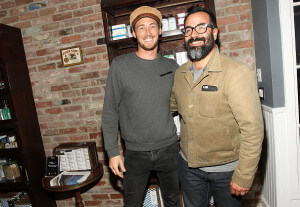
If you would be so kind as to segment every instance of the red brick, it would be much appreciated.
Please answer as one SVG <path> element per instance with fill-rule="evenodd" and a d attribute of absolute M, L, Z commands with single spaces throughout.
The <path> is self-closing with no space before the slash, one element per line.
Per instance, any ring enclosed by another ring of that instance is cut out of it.
<path fill-rule="evenodd" d="M 107 76 L 109 71 L 107 70 L 102 70 L 101 73 L 102 76 Z"/>
<path fill-rule="evenodd" d="M 65 122 L 61 122 L 63 121 L 59 122 L 53 122 L 48 124 L 49 128 L 58 128 L 65 127 Z"/>
<path fill-rule="evenodd" d="M 20 15 L 20 20 L 23 21 L 33 19 L 39 17 L 38 12 L 36 11 L 32 12 L 25 13 Z"/>
<path fill-rule="evenodd" d="M 89 86 L 89 82 L 87 81 L 82 81 L 80 82 L 72 83 L 70 84 L 72 88 L 79 88 L 88 87 Z"/>
<path fill-rule="evenodd" d="M 52 22 L 52 18 L 49 16 L 43 16 L 45 17 L 40 17 L 36 19 L 34 19 L 31 21 L 33 26 L 40 26 L 50 23 L 48 22 Z"/>
<path fill-rule="evenodd" d="M 92 86 L 97 86 L 101 85 L 101 80 L 97 79 L 99 80 L 92 80 L 90 81 Z"/>
<path fill-rule="evenodd" d="M 41 16 L 45 16 L 50 15 L 56 13 L 57 9 L 56 7 L 51 7 L 47 8 L 44 8 L 39 11 L 39 15 Z"/>
<path fill-rule="evenodd" d="M 57 54 L 53 55 L 47 55 L 46 57 L 47 61 L 60 60 L 61 60 L 61 58 L 60 54 Z"/>
<path fill-rule="evenodd" d="M 52 101 L 46 101 L 44 102 L 40 102 L 35 104 L 36 106 L 36 108 L 41 108 L 52 107 Z"/>
<path fill-rule="evenodd" d="M 17 16 L 12 16 L 10 17 L 2 18 L 1 21 L 2 24 L 9 24 L 14 23 L 19 21 L 19 17 Z"/>
<path fill-rule="evenodd" d="M 72 134 L 77 133 L 77 129 L 75 128 L 66 128 L 64 129 L 59 129 L 59 133 L 60 135 L 67 134 Z"/>
<path fill-rule="evenodd" d="M 93 31 L 94 29 L 93 25 L 83 25 L 81 26 L 75 27 L 74 30 L 75 33 L 81 33 L 89 31 Z"/>
<path fill-rule="evenodd" d="M 56 129 L 52 130 L 47 130 L 42 133 L 43 136 L 52 136 L 60 134 L 58 133 L 60 132 Z"/>
<path fill-rule="evenodd" d="M 59 12 L 64 12 L 68 10 L 73 10 L 78 9 L 78 3 L 77 2 L 73 3 L 70 3 L 69 1 L 69 3 L 62 5 L 59 6 Z"/>
<path fill-rule="evenodd" d="M 15 27 L 22 29 L 33 27 L 32 26 L 30 21 L 25 21 L 27 22 L 20 22 L 12 25 Z"/>
<path fill-rule="evenodd" d="M 76 97 L 81 95 L 80 91 L 64 91 L 63 93 L 62 91 L 62 96 L 65 98 L 72 97 Z"/>
<path fill-rule="evenodd" d="M 246 41 L 242 41 L 231 43 L 230 45 L 230 49 L 239 49 L 243 48 L 252 47 L 254 46 L 253 40 L 244 40 Z"/>
<path fill-rule="evenodd" d="M 52 70 L 56 69 L 56 67 L 55 63 L 48 63 L 50 64 L 46 64 L 44 65 L 38 66 L 38 71 L 41 72 L 47 70 Z"/>
<path fill-rule="evenodd" d="M 61 39 L 62 43 L 62 44 L 66 44 L 72 42 L 80 41 L 81 39 L 80 35 L 75 35 L 71 36 L 64 37 Z"/>
<path fill-rule="evenodd" d="M 25 4 L 29 4 L 33 2 L 33 0 L 15 0 L 16 6 L 24 5 Z"/>
<path fill-rule="evenodd" d="M 81 111 L 83 112 L 79 112 L 78 116 L 79 118 L 88 117 L 94 116 L 94 112 L 92 111 Z M 97 127 L 93 128 L 95 129 L 89 128 L 93 130 L 90 131 L 97 131 Z"/>
<path fill-rule="evenodd" d="M 38 50 L 36 52 L 37 56 L 44 56 L 48 54 L 53 54 L 55 52 L 54 49 L 55 48 L 48 48 L 44 49 Z"/>
<path fill-rule="evenodd" d="M 36 53 L 33 51 L 29 51 L 31 52 L 25 52 L 26 56 L 26 58 L 32 58 L 36 57 Z"/>
<path fill-rule="evenodd" d="M 88 140 L 88 136 L 86 135 L 72 135 L 74 136 L 70 136 L 70 140 L 73 141 L 77 141 Z"/>
<path fill-rule="evenodd" d="M 83 8 L 85 9 L 78 10 L 73 12 L 74 16 L 75 17 L 79 17 L 90 14 L 93 14 L 94 12 L 93 8 Z"/>
<path fill-rule="evenodd" d="M 80 2 L 80 7 L 86 7 L 94 5 L 99 5 L 100 4 L 100 0 L 87 0 L 89 1 L 84 1 Z"/>
<path fill-rule="evenodd" d="M 102 37 L 104 36 L 101 31 L 95 30 L 97 29 L 96 27 L 94 31 L 93 31 L 82 34 L 82 38 L 83 40 L 87 39 L 91 40 L 89 39 Z M 103 28 L 102 26 L 101 30 Z"/>
<path fill-rule="evenodd" d="M 64 107 L 64 111 L 67 112 L 81 111 L 82 110 L 82 106 L 78 105 L 74 106 L 70 106 Z"/>
<path fill-rule="evenodd" d="M 82 95 L 93 94 L 101 93 L 101 89 L 99 88 L 89 88 L 87 89 L 82 89 Z"/>
<path fill-rule="evenodd" d="M 95 54 L 102 53 L 106 52 L 106 46 L 102 45 L 103 46 L 100 46 L 89 48 L 86 49 L 85 52 L 86 55 L 90 55 Z"/>
<path fill-rule="evenodd" d="M 62 143 L 69 142 L 70 141 L 68 136 L 66 137 L 55 137 L 51 140 L 58 142 L 58 143 Z M 53 150 L 53 147 L 52 148 Z"/>
<path fill-rule="evenodd" d="M 2 10 L 4 11 L 0 11 L 0 18 L 2 18 L 6 16 L 7 14 L 7 10 Z"/>
<path fill-rule="evenodd" d="M 82 80 L 96 78 L 100 76 L 99 73 L 100 72 L 89 72 L 91 73 L 87 73 L 80 75 L 80 79 Z"/>
<path fill-rule="evenodd" d="M 69 84 L 61 84 L 63 85 L 51 86 L 51 90 L 52 92 L 55 91 L 59 91 L 66 90 L 70 88 Z"/>
<path fill-rule="evenodd" d="M 78 97 L 71 99 L 74 101 L 71 101 L 75 104 L 79 104 L 86 103 L 90 102 L 90 98 L 89 97 L 85 97 L 82 96 Z"/>
<path fill-rule="evenodd" d="M 239 23 L 231 25 L 228 25 L 228 28 L 229 32 L 239 31 L 244 30 L 248 30 L 252 28 L 252 23 L 250 22 L 246 22 L 242 23 Z"/>
<path fill-rule="evenodd" d="M 68 19 L 71 19 L 72 17 L 72 12 L 68 12 L 64 13 L 55 15 L 53 15 L 53 21 L 60 21 Z"/>
<path fill-rule="evenodd" d="M 124 196 L 120 193 L 121 194 L 110 194 L 111 199 L 122 199 L 123 197 Z"/>
<path fill-rule="evenodd" d="M 71 18 L 73 19 L 69 19 L 62 22 L 62 23 L 64 26 L 65 27 L 73 27 L 77 25 L 80 25 L 81 23 L 81 19 L 79 18 Z"/>
<path fill-rule="evenodd" d="M 48 124 L 46 123 L 41 123 L 43 124 L 39 124 L 40 129 L 48 129 Z"/>
<path fill-rule="evenodd" d="M 102 202 L 103 201 L 84 201 L 84 206 L 101 206 Z"/>
<path fill-rule="evenodd" d="M 109 198 L 108 194 L 95 194 L 97 195 L 93 195 L 91 196 L 93 200 L 98 200 L 109 199 Z"/>
<path fill-rule="evenodd" d="M 94 56 L 90 57 L 85 57 L 84 60 L 85 65 L 86 64 L 91 62 L 95 62 L 96 61 L 96 57 Z"/>
<path fill-rule="evenodd" d="M 19 15 L 23 13 L 28 12 L 28 10 L 26 4 L 25 6 L 16 7 L 12 8 L 9 10 L 10 16 Z"/>
<path fill-rule="evenodd" d="M 89 136 L 90 139 L 98 140 L 98 139 L 102 138 L 101 133 L 90 133 Z"/>
<path fill-rule="evenodd" d="M 98 21 L 102 19 L 102 18 L 101 14 L 94 14 L 96 15 L 87 16 L 82 18 L 82 22 L 84 23 L 89 22 Z"/>
<path fill-rule="evenodd" d="M 62 109 L 60 108 L 53 108 L 49 109 L 46 109 L 45 112 L 51 114 L 57 114 L 62 113 Z"/>
<path fill-rule="evenodd" d="M 71 73 L 77 73 L 82 72 L 86 70 L 86 65 L 81 65 L 79 66 L 74 66 L 69 68 L 68 72 Z M 85 60 L 84 62 L 86 63 Z"/>
<path fill-rule="evenodd" d="M 53 34 L 55 38 L 59 37 L 73 34 L 73 28 L 66 28 L 61 30 L 55 31 L 54 30 Z"/>
<path fill-rule="evenodd" d="M 249 13 L 242 13 L 244 14 L 240 14 L 240 20 L 243 21 L 247 20 L 250 21 L 251 19 L 251 14 Z"/>
<path fill-rule="evenodd" d="M 60 26 L 58 22 L 53 22 L 55 23 L 51 23 L 46 25 L 42 25 L 41 28 L 44 32 L 45 31 L 53 30 L 57 28 L 59 28 L 59 26 Z"/>
<path fill-rule="evenodd" d="M 8 1 L 10 2 L 6 2 L 0 3 L 0 9 L 3 10 L 4 10 L 14 7 L 15 5 L 13 1 Z"/>
<path fill-rule="evenodd" d="M 213 2 L 215 3 L 215 8 L 223 8 L 229 5 L 235 4 L 240 2 L 238 1 L 240 0 L 221 0 Z"/>
<path fill-rule="evenodd" d="M 217 24 L 221 26 L 221 25 L 225 25 L 239 22 L 239 17 L 238 15 L 234 15 L 236 16 L 225 17 L 217 19 Z"/>
<path fill-rule="evenodd" d="M 250 11 L 250 5 L 241 5 L 237 6 L 226 8 L 226 12 L 228 15 L 237 14 L 243 13 L 247 11 Z"/>
<path fill-rule="evenodd" d="M 30 66 L 40 64 L 42 64 L 46 62 L 44 58 L 40 57 L 42 58 L 38 58 L 32 59 L 27 60 L 27 64 Z"/>
<path fill-rule="evenodd" d="M 236 34 L 226 34 L 221 36 L 220 37 L 220 42 L 232 42 L 238 40 L 238 35 Z"/>
<path fill-rule="evenodd" d="M 67 2 L 67 0 L 52 0 L 48 2 L 50 3 L 49 4 L 52 6 L 56 6 L 60 4 L 63 4 Z"/>

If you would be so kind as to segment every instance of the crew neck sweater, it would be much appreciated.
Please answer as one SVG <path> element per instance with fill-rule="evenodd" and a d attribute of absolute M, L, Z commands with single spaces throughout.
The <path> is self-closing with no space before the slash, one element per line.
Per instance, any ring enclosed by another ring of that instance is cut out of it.
<path fill-rule="evenodd" d="M 102 120 L 102 128 L 104 139 L 104 146 L 109 158 L 119 155 L 117 135 L 118 135 L 118 126 L 120 126 L 121 135 L 125 142 L 126 149 L 136 151 L 149 151 L 159 149 L 170 145 L 177 141 L 176 128 L 174 124 L 173 118 L 170 112 L 170 97 L 175 71 L 179 65 L 173 60 L 162 57 L 159 53 L 156 59 L 152 60 L 143 59 L 137 56 L 136 53 L 129 53 L 115 58 L 112 62 L 108 76 L 104 101 Z"/>

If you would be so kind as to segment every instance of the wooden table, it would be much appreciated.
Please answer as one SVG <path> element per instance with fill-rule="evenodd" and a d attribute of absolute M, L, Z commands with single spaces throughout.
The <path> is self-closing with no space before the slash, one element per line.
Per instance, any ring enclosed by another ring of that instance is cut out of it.
<path fill-rule="evenodd" d="M 103 165 L 100 163 L 99 163 L 96 169 L 92 171 L 88 178 L 83 182 L 78 184 L 71 185 L 53 186 L 50 185 L 50 180 L 54 177 L 50 177 L 48 176 L 43 178 L 42 181 L 42 185 L 45 190 L 53 192 L 74 192 L 75 194 L 75 206 L 78 207 L 84 207 L 84 205 L 82 201 L 81 193 L 80 191 L 84 188 L 98 180 L 102 178 L 103 174 Z"/>

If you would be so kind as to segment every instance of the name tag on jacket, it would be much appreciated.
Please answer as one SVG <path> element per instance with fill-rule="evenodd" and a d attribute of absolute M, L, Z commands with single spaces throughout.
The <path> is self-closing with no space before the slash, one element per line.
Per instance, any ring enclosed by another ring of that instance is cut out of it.
<path fill-rule="evenodd" d="M 202 87 L 202 91 L 218 91 L 218 88 L 215 86 L 207 85 L 203 85 Z"/>

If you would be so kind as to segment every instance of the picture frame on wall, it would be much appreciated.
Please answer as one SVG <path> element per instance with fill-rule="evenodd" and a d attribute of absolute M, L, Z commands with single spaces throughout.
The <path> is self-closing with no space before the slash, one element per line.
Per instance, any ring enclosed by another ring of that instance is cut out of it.
<path fill-rule="evenodd" d="M 62 67 L 66 67 L 74 65 L 83 64 L 83 58 L 82 54 L 81 47 L 79 44 L 78 46 L 76 46 L 65 48 L 60 49 L 60 53 L 61 59 Z"/>

